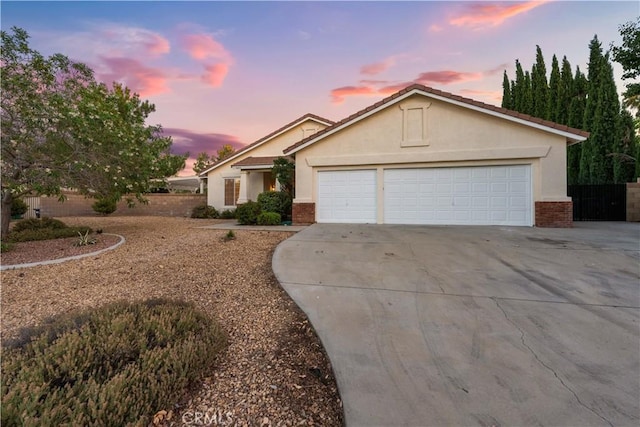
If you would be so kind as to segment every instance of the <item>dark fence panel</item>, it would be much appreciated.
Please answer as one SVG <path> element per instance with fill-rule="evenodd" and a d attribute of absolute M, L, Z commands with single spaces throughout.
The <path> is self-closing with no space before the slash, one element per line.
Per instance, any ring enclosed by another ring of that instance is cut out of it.
<path fill-rule="evenodd" d="M 568 185 L 568 196 L 572 197 L 573 203 L 573 221 L 626 221 L 626 184 L 606 184 L 604 185 Z"/>

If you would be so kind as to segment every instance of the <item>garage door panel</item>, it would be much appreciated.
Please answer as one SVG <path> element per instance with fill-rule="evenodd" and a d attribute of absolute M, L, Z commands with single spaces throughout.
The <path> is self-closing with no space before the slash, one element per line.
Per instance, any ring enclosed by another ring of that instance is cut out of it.
<path fill-rule="evenodd" d="M 469 224 L 532 225 L 531 174 L 529 165 L 512 166 L 463 167 L 456 168 L 388 169 L 384 171 L 384 223 L 417 224 Z"/>
<path fill-rule="evenodd" d="M 318 193 L 316 221 L 326 223 L 376 223 L 376 170 L 356 170 L 354 171 L 324 171 L 318 172 Z"/>

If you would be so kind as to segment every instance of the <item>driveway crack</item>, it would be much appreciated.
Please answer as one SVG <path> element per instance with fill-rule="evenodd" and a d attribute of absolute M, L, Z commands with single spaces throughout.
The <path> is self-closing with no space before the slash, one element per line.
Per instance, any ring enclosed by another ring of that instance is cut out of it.
<path fill-rule="evenodd" d="M 554 369 L 541 360 L 535 351 L 526 343 L 524 331 L 508 316 L 506 312 L 500 304 L 498 299 L 494 297 L 490 298 L 493 300 L 504 316 L 506 320 L 516 328 L 520 333 L 520 338 L 523 346 L 528 349 L 537 361 L 541 365 L 551 372 L 564 388 L 570 392 L 575 398 L 579 405 L 580 405 L 594 414 L 604 421 L 609 425 L 613 427 L 612 423 L 593 409 L 582 402 L 576 392 L 564 382 L 564 381 L 557 373 Z"/>

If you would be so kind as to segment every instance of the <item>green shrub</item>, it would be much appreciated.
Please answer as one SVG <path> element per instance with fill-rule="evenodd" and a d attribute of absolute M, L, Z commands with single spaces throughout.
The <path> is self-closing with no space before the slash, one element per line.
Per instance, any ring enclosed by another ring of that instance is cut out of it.
<path fill-rule="evenodd" d="M 28 206 L 23 200 L 18 198 L 13 198 L 11 204 L 11 215 L 12 217 L 25 215 L 24 214 L 28 211 Z"/>
<path fill-rule="evenodd" d="M 233 230 L 229 230 L 225 236 L 224 239 L 226 241 L 230 241 L 235 239 L 236 237 L 235 233 Z"/>
<path fill-rule="evenodd" d="M 115 303 L 96 309 L 56 317 L 40 327 L 24 330 L 18 339 L 3 343 L 1 398 L 2 402 L 1 423 L 8 426 L 65 425 L 81 426 L 96 425 L 107 426 L 148 425 L 152 415 L 162 408 L 170 408 L 181 399 L 186 389 L 211 369 L 214 358 L 226 344 L 224 335 L 214 320 L 184 302 L 164 300 L 152 300 L 139 303 Z"/>
<path fill-rule="evenodd" d="M 54 229 L 63 229 L 68 227 L 64 222 L 48 217 L 44 217 L 39 219 L 35 218 L 25 219 L 20 221 L 16 223 L 12 231 L 15 232 L 19 232 L 25 230 Z"/>
<path fill-rule="evenodd" d="M 198 218 L 202 219 L 207 218 L 212 218 L 214 219 L 220 216 L 217 210 L 213 206 L 209 206 L 205 204 L 200 205 L 196 206 L 192 209 L 191 218 Z"/>
<path fill-rule="evenodd" d="M 92 209 L 96 212 L 103 215 L 108 215 L 116 211 L 117 207 L 117 201 L 112 198 L 103 198 L 98 200 L 92 204 Z"/>
<path fill-rule="evenodd" d="M 292 202 L 290 195 L 288 193 L 280 191 L 267 191 L 269 192 L 264 192 L 258 195 L 257 201 L 261 204 L 262 211 L 273 212 L 279 213 L 282 218 L 286 218 L 291 216 Z"/>
<path fill-rule="evenodd" d="M 261 211 L 261 207 L 259 203 L 253 201 L 249 201 L 239 206 L 236 209 L 236 217 L 239 223 L 243 225 L 255 225 L 257 222 L 257 218 Z"/>
<path fill-rule="evenodd" d="M 10 252 L 9 251 L 14 248 L 13 247 L 12 243 L 8 242 L 0 242 L 0 253 Z"/>
<path fill-rule="evenodd" d="M 36 241 L 72 237 L 78 237 L 78 233 L 84 234 L 93 232 L 91 228 L 84 226 L 79 227 L 68 227 L 61 229 L 44 228 L 40 229 L 28 229 L 16 232 L 17 231 L 11 231 L 8 236 L 7 240 L 11 242 L 19 242 Z"/>
<path fill-rule="evenodd" d="M 281 214 L 274 212 L 263 212 L 258 215 L 257 220 L 257 225 L 281 225 Z"/>
<path fill-rule="evenodd" d="M 234 209 L 230 210 L 225 210 L 220 212 L 220 219 L 235 219 L 236 217 L 236 210 Z"/>

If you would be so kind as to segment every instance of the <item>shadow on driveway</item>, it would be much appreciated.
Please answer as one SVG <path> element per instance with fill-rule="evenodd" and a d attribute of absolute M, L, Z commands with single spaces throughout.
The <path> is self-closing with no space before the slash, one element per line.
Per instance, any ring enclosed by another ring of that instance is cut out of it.
<path fill-rule="evenodd" d="M 536 425 L 588 426 L 640 424 L 640 223 L 577 223 L 574 229 L 550 229 L 503 227 L 347 225 L 314 224 L 279 245 L 273 257 L 273 269 L 280 283 L 308 316 L 321 339 L 332 362 L 344 404 L 347 426 Z"/>

